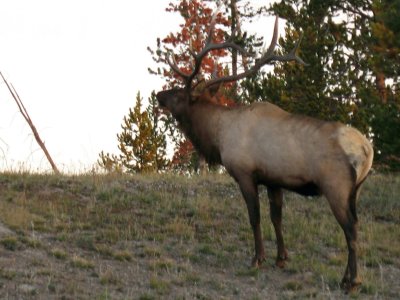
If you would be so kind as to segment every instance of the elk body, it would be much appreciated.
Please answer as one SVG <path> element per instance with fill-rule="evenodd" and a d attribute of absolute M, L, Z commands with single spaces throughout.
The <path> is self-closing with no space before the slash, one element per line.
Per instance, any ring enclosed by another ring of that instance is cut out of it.
<path fill-rule="evenodd" d="M 362 183 L 366 178 L 372 165 L 373 151 L 371 144 L 361 133 L 354 129 L 337 122 L 327 122 L 303 116 L 291 114 L 268 102 L 256 103 L 246 106 L 226 107 L 215 104 L 212 100 L 216 90 L 212 87 L 215 82 L 231 81 L 248 75 L 249 70 L 235 77 L 219 78 L 210 83 L 203 93 L 195 95 L 190 83 L 200 68 L 201 60 L 210 50 L 221 48 L 225 44 L 212 44 L 209 38 L 203 51 L 194 57 L 196 63 L 193 73 L 187 74 L 180 71 L 176 64 L 169 61 L 171 67 L 186 80 L 186 88 L 161 91 L 156 95 L 161 107 L 168 109 L 177 121 L 181 129 L 192 142 L 197 150 L 210 163 L 223 165 L 238 184 L 246 203 L 255 243 L 255 254 L 251 264 L 256 267 L 265 260 L 265 256 L 260 225 L 260 208 L 258 190 L 258 185 L 265 185 L 268 192 L 270 211 L 270 217 L 274 227 L 277 241 L 277 253 L 276 264 L 282 268 L 288 256 L 281 230 L 283 190 L 290 190 L 303 195 L 325 195 L 333 213 L 344 232 L 348 249 L 348 262 L 342 282 L 342 286 L 349 291 L 361 283 L 357 270 L 357 221 L 356 204 Z M 268 50 L 251 71 L 255 72 L 264 64 L 274 60 L 296 60 L 303 63 L 295 54 L 298 44 L 290 54 L 285 56 L 274 56 L 273 51 L 277 36 L 276 22 L 273 40 Z M 225 47 L 232 47 L 231 43 L 226 43 Z"/>

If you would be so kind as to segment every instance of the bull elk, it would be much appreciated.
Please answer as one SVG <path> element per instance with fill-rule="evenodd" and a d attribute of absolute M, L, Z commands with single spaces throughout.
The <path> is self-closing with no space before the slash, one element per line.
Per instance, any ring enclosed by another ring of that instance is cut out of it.
<path fill-rule="evenodd" d="M 348 291 L 355 289 L 361 283 L 357 269 L 357 223 L 356 204 L 360 189 L 370 170 L 373 159 L 373 149 L 369 141 L 357 130 L 337 122 L 323 121 L 308 117 L 289 113 L 266 101 L 243 106 L 228 107 L 216 104 L 212 99 L 215 95 L 218 83 L 235 81 L 255 73 L 264 65 L 273 61 L 295 61 L 304 65 L 303 60 L 295 54 L 301 38 L 291 52 L 285 55 L 275 55 L 274 50 L 277 40 L 277 30 L 278 18 L 276 18 L 273 37 L 270 46 L 255 62 L 253 67 L 236 75 L 214 78 L 206 82 L 202 93 L 194 92 L 193 81 L 201 67 L 202 60 L 210 51 L 226 48 L 235 49 L 245 55 L 249 54 L 231 40 L 215 44 L 212 39 L 215 23 L 215 15 L 213 16 L 204 48 L 197 55 L 191 51 L 194 62 L 190 75 L 182 71 L 172 56 L 167 56 L 166 60 L 174 71 L 184 79 L 185 87 L 161 91 L 157 95 L 159 105 L 168 110 L 177 121 L 180 128 L 191 141 L 199 153 L 211 164 L 222 164 L 238 184 L 247 206 L 249 218 L 255 241 L 255 255 L 252 261 L 252 266 L 257 267 L 265 260 L 265 256 L 260 225 L 260 210 L 258 185 L 266 185 L 270 207 L 270 216 L 276 234 L 277 248 L 276 266 L 283 267 L 288 256 L 281 230 L 283 190 L 289 190 L 307 196 L 324 195 L 344 233 L 348 249 L 348 260 L 341 286 Z"/>

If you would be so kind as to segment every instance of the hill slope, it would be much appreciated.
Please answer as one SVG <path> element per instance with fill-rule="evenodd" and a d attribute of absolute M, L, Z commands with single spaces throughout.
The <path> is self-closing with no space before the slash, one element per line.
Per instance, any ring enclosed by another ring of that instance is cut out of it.
<path fill-rule="evenodd" d="M 326 298 L 344 296 L 338 285 L 343 274 L 347 258 L 347 252 L 343 234 L 332 214 L 324 198 L 304 198 L 288 192 L 285 196 L 283 229 L 290 259 L 285 269 L 275 269 L 275 238 L 269 216 L 265 190 L 262 193 L 262 228 L 268 259 L 259 271 L 249 267 L 253 251 L 253 240 L 244 203 L 234 181 L 223 175 L 189 178 L 167 175 L 125 176 L 108 176 L 92 175 L 65 177 L 59 176 L 18 174 L 0 174 L 0 298 L 5 299 L 149 299 L 167 298 L 230 299 L 284 299 L 309 297 Z M 363 284 L 357 297 L 395 299 L 400 293 L 398 279 L 400 275 L 400 177 L 392 175 L 373 175 L 367 180 L 358 206 L 360 219 L 360 254 L 359 263 Z"/>

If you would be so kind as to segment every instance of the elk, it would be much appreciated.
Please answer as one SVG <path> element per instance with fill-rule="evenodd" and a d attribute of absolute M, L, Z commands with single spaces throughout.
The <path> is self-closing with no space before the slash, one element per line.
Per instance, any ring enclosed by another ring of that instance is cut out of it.
<path fill-rule="evenodd" d="M 255 61 L 253 67 L 236 75 L 214 78 L 205 83 L 205 87 L 202 93 L 195 91 L 193 81 L 200 70 L 202 60 L 210 51 L 226 48 L 236 49 L 244 55 L 249 55 L 246 51 L 230 40 L 220 43 L 213 43 L 212 38 L 215 22 L 215 15 L 212 20 L 204 48 L 196 54 L 191 51 L 194 62 L 192 73 L 182 72 L 173 57 L 167 56 L 166 60 L 170 66 L 185 82 L 185 87 L 160 91 L 156 96 L 160 106 L 169 111 L 176 120 L 180 128 L 192 142 L 198 152 L 211 164 L 221 164 L 238 184 L 247 207 L 251 227 L 254 235 L 255 253 L 251 263 L 253 267 L 258 267 L 266 260 L 260 226 L 260 208 L 258 186 L 263 184 L 267 188 L 270 210 L 270 217 L 275 230 L 277 247 L 276 265 L 283 268 L 288 256 L 281 229 L 282 214 L 283 190 L 290 190 L 306 196 L 324 195 L 327 199 L 332 211 L 344 233 L 348 250 L 348 260 L 341 286 L 347 291 L 355 290 L 361 283 L 357 269 L 357 220 L 356 205 L 361 186 L 368 174 L 373 162 L 373 149 L 369 141 L 357 130 L 340 123 L 324 121 L 305 116 L 291 114 L 266 101 L 240 106 L 228 107 L 216 104 L 212 99 L 218 90 L 217 85 L 223 82 L 232 82 L 253 74 L 264 65 L 273 61 L 295 61 L 301 64 L 305 64 L 296 53 L 301 37 L 292 51 L 285 55 L 274 54 L 277 37 L 278 18 L 276 18 L 273 37 L 268 49 Z"/>

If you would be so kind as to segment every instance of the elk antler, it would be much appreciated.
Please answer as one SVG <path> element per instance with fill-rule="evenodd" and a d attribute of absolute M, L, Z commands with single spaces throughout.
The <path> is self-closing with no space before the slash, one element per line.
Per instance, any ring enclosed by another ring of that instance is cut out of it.
<path fill-rule="evenodd" d="M 278 32 L 278 16 L 276 16 L 273 35 L 271 42 L 267 50 L 264 49 L 262 56 L 256 60 L 255 64 L 249 69 L 239 74 L 216 78 L 211 80 L 206 83 L 205 87 L 210 87 L 210 86 L 224 82 L 230 82 L 242 79 L 249 76 L 253 75 L 263 66 L 273 61 L 295 61 L 303 65 L 307 65 L 300 57 L 295 54 L 300 44 L 302 39 L 302 34 L 299 39 L 296 43 L 293 49 L 288 53 L 284 55 L 278 55 L 274 54 L 274 49 L 277 44 Z"/>
<path fill-rule="evenodd" d="M 194 66 L 192 72 L 189 74 L 181 71 L 176 62 L 174 55 L 168 54 L 167 57 L 167 61 L 170 66 L 177 74 L 183 78 L 185 82 L 185 86 L 187 90 L 191 89 L 193 80 L 200 70 L 202 61 L 208 52 L 215 50 L 229 48 L 237 50 L 245 56 L 254 56 L 254 54 L 248 52 L 233 41 L 235 35 L 232 35 L 230 39 L 222 43 L 214 43 L 212 42 L 214 30 L 215 28 L 216 18 L 219 8 L 213 15 L 211 19 L 209 32 L 203 49 L 196 55 L 192 49 L 189 51 L 193 57 L 194 61 Z M 206 83 L 205 87 L 207 87 L 224 82 L 230 82 L 242 79 L 246 77 L 254 74 L 263 66 L 273 61 L 296 61 L 303 65 L 307 65 L 296 53 L 302 39 L 302 35 L 300 38 L 295 45 L 295 46 L 288 54 L 282 55 L 278 55 L 274 54 L 274 50 L 277 43 L 278 35 L 278 15 L 275 20 L 273 36 L 270 44 L 267 50 L 263 52 L 262 56 L 256 60 L 255 64 L 249 69 L 239 74 L 221 77 L 210 80 Z"/>
<path fill-rule="evenodd" d="M 253 54 L 249 53 L 244 49 L 232 41 L 235 36 L 233 35 L 226 41 L 222 43 L 214 43 L 212 42 L 216 21 L 217 15 L 221 5 L 220 5 L 214 13 L 211 19 L 210 26 L 207 38 L 205 44 L 204 48 L 197 54 L 191 49 L 189 51 L 192 56 L 194 60 L 194 66 L 192 72 L 188 74 L 180 70 L 173 54 L 168 53 L 167 57 L 167 61 L 171 68 L 180 76 L 184 79 L 185 83 L 185 87 L 190 90 L 193 80 L 200 70 L 202 61 L 207 54 L 211 51 L 216 50 L 228 48 L 235 49 L 241 53 L 246 56 L 253 56 Z"/>

